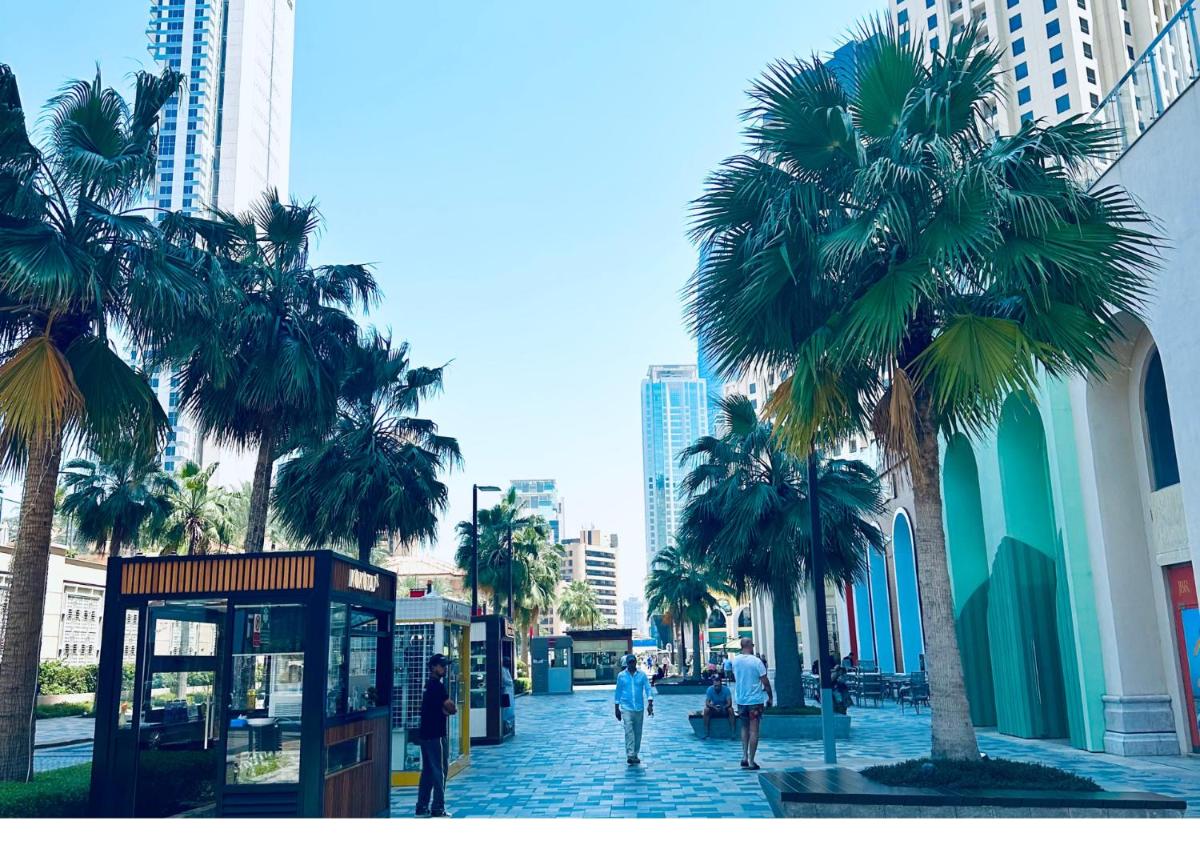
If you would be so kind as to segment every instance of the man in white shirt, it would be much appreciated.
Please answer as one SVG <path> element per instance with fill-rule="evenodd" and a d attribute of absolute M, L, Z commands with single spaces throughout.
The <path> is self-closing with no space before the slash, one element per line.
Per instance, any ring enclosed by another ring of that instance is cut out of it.
<path fill-rule="evenodd" d="M 773 704 L 773 694 L 764 663 L 753 654 L 754 644 L 750 638 L 741 638 L 741 653 L 732 659 L 732 672 L 734 679 L 734 694 L 741 726 L 741 735 L 743 754 L 741 765 L 742 769 L 756 770 L 760 768 L 755 759 L 759 738 L 760 722 L 764 709 Z"/>
<path fill-rule="evenodd" d="M 614 699 L 615 718 L 623 724 L 628 765 L 640 764 L 640 750 L 644 716 L 648 715 L 653 716 L 653 694 L 648 677 L 643 671 L 639 670 L 636 657 L 631 654 L 625 657 L 625 668 L 617 675 Z"/>

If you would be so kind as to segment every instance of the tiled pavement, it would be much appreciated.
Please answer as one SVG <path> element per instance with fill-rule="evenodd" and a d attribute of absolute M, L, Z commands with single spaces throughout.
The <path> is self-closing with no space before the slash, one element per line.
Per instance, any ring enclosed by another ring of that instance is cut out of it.
<path fill-rule="evenodd" d="M 625 763 L 621 727 L 613 717 L 609 689 L 580 689 L 570 696 L 530 696 L 517 699 L 517 736 L 501 746 L 472 748 L 470 767 L 449 782 L 448 805 L 455 817 L 770 817 L 770 810 L 759 788 L 757 774 L 739 769 L 740 744 L 729 740 L 702 741 L 694 737 L 685 719 L 688 711 L 698 708 L 698 696 L 665 696 L 656 701 L 656 716 L 646 720 L 641 767 L 630 767 Z M 1026 741 L 982 730 L 980 746 L 989 755 L 1038 761 L 1091 776 L 1107 789 L 1153 791 L 1187 798 L 1191 817 L 1200 815 L 1200 757 L 1134 759 L 1081 752 L 1056 741 Z M 887 707 L 853 709 L 851 739 L 839 743 L 839 763 L 853 767 L 926 755 L 929 748 L 929 717 Z M 763 741 L 757 758 L 765 769 L 822 764 L 821 741 Z M 411 816 L 416 791 L 400 788 L 392 793 L 392 816 Z"/>

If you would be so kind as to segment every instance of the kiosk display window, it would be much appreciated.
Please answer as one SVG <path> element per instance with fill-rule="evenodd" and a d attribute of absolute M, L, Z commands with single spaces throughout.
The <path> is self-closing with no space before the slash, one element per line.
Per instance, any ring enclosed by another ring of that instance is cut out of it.
<path fill-rule="evenodd" d="M 303 639 L 305 605 L 248 605 L 234 607 L 234 644 L 232 660 L 230 715 L 227 748 L 227 784 L 298 783 L 300 764 L 301 708 L 304 666 Z"/>

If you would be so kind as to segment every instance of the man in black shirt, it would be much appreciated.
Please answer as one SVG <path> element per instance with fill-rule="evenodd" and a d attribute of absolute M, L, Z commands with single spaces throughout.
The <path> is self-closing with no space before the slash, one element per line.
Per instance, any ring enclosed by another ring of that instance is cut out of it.
<path fill-rule="evenodd" d="M 448 659 L 442 654 L 435 654 L 428 661 L 430 675 L 423 694 L 420 717 L 419 736 L 422 755 L 422 764 L 415 815 L 439 817 L 447 816 L 444 796 L 448 760 L 447 735 L 447 717 L 456 714 L 457 709 L 443 682 L 447 669 Z"/>

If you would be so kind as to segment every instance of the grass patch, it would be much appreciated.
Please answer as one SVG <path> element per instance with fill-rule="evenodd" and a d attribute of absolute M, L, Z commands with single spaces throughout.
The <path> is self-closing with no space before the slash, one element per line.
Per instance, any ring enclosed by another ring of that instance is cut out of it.
<path fill-rule="evenodd" d="M 93 704 L 89 702 L 72 702 L 65 703 L 38 705 L 36 709 L 36 719 L 46 719 L 92 715 Z"/>
<path fill-rule="evenodd" d="M 0 782 L 0 818 L 71 818 L 86 817 L 87 813 L 91 768 L 90 762 L 35 774 L 32 782 Z"/>
<path fill-rule="evenodd" d="M 977 761 L 916 759 L 894 764 L 873 766 L 860 771 L 866 778 L 887 785 L 947 789 L 995 789 L 1081 791 L 1101 791 L 1101 787 L 1092 780 L 1061 769 L 1040 764 L 985 757 Z"/>

